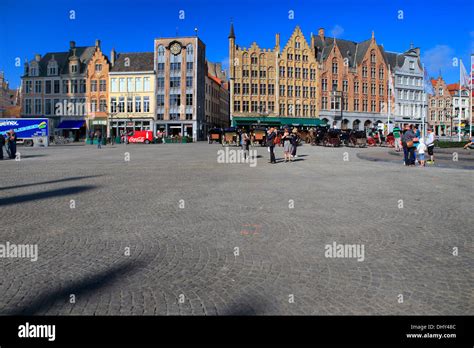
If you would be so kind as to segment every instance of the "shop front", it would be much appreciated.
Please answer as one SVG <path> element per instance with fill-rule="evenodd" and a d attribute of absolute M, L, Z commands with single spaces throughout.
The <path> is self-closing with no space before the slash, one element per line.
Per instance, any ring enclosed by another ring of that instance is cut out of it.
<path fill-rule="evenodd" d="M 194 121 L 184 122 L 175 122 L 157 121 L 155 124 L 155 130 L 154 128 L 155 135 L 159 130 L 165 134 L 165 138 L 186 138 L 189 140 L 196 141 L 197 137 L 197 133 L 196 124 Z"/>
<path fill-rule="evenodd" d="M 115 138 L 120 137 L 133 131 L 149 130 L 153 130 L 153 125 L 154 119 L 109 119 L 110 128 L 110 132 L 109 136 Z"/>
<path fill-rule="evenodd" d="M 61 118 L 61 122 L 55 127 L 54 134 L 57 135 L 65 137 L 63 138 L 68 138 L 76 142 L 85 140 L 86 136 L 86 123 L 84 119 L 75 119 L 71 120 L 70 118 Z"/>

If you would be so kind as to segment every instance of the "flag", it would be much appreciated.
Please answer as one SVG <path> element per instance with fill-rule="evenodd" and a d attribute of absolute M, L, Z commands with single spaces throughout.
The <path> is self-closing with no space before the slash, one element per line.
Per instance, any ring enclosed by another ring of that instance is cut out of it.
<path fill-rule="evenodd" d="M 427 69 L 423 66 L 424 74 L 424 92 L 431 95 L 434 95 L 434 90 L 432 85 L 431 80 L 429 77 Z"/>
<path fill-rule="evenodd" d="M 467 72 L 466 69 L 463 64 L 461 60 L 460 62 L 460 76 L 461 82 L 460 80 L 461 87 L 471 88 L 470 87 L 470 77 Z"/>
<path fill-rule="evenodd" d="M 389 67 L 389 78 L 388 82 L 389 92 L 390 90 L 389 95 L 392 95 L 393 93 L 394 88 L 393 84 L 392 75 L 390 69 L 390 65 Z"/>
<path fill-rule="evenodd" d="M 472 54 L 471 57 L 471 89 L 474 85 L 474 54 Z"/>

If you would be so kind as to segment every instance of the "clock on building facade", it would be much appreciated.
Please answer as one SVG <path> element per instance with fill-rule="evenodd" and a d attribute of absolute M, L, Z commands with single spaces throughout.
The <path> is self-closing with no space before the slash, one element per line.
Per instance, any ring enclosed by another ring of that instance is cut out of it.
<path fill-rule="evenodd" d="M 178 43 L 176 42 L 171 45 L 170 50 L 173 55 L 178 55 L 181 51 L 181 45 Z"/>

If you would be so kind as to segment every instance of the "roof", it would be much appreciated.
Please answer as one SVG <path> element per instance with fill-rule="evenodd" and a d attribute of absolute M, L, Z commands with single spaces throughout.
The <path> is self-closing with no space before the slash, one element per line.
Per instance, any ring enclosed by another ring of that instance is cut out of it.
<path fill-rule="evenodd" d="M 154 71 L 154 52 L 132 52 L 130 53 L 122 53 L 118 54 L 113 67 L 111 68 L 110 72 L 127 72 L 150 71 Z"/>
<path fill-rule="evenodd" d="M 222 81 L 218 78 L 214 76 L 209 73 L 208 74 L 207 76 L 215 82 L 220 85 L 222 84 Z"/>
<path fill-rule="evenodd" d="M 79 66 L 79 73 L 81 74 L 85 72 L 87 68 L 87 64 L 93 55 L 95 51 L 95 46 L 85 46 L 81 47 L 75 47 L 65 52 L 48 52 L 40 59 L 39 64 L 39 72 L 38 76 L 43 77 L 47 76 L 47 71 L 48 63 L 53 59 L 57 62 L 60 75 L 65 74 L 69 74 L 69 58 L 75 55 L 78 57 L 80 63 Z"/>

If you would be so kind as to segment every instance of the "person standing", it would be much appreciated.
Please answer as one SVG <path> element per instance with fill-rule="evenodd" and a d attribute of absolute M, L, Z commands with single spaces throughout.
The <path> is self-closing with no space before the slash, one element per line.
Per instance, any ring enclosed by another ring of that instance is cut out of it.
<path fill-rule="evenodd" d="M 417 156 L 421 167 L 424 167 L 425 165 L 425 153 L 427 149 L 426 144 L 425 146 L 424 140 L 422 137 L 419 141 L 417 148 Z"/>
<path fill-rule="evenodd" d="M 8 145 L 11 159 L 15 159 L 16 155 L 16 146 L 17 136 L 13 129 L 11 129 L 9 133 L 8 141 Z"/>
<path fill-rule="evenodd" d="M 425 144 L 426 144 L 427 148 L 428 154 L 430 157 L 430 159 L 426 162 L 429 164 L 433 164 L 434 162 L 434 156 L 435 138 L 432 127 L 431 129 L 430 127 L 428 130 L 428 133 Z"/>
<path fill-rule="evenodd" d="M 276 133 L 274 128 L 272 127 L 268 130 L 267 135 L 267 139 L 266 137 L 267 144 L 270 154 L 270 162 L 268 163 L 275 164 L 276 162 L 274 152 Z"/>
<path fill-rule="evenodd" d="M 415 161 L 414 152 L 415 150 L 413 138 L 414 140 L 415 136 L 415 135 L 412 129 L 408 124 L 405 129 L 405 131 L 402 137 L 402 145 L 404 149 L 404 161 L 406 166 L 410 166 L 415 165 Z"/>
<path fill-rule="evenodd" d="M 396 152 L 400 152 L 401 148 L 400 138 L 401 136 L 401 131 L 399 127 L 397 126 L 396 125 L 393 129 L 394 143 Z"/>
<path fill-rule="evenodd" d="M 291 146 L 292 137 L 290 134 L 288 129 L 286 128 L 285 127 L 284 133 L 281 139 L 282 143 L 283 143 L 284 157 L 285 162 L 291 161 L 292 144 Z"/>
<path fill-rule="evenodd" d="M 100 130 L 97 130 L 95 134 L 96 137 L 98 141 L 97 146 L 98 149 L 101 149 L 102 141 L 102 134 Z"/>
<path fill-rule="evenodd" d="M 4 155 L 3 154 L 3 147 L 4 147 L 6 143 L 5 138 L 1 133 L 0 135 L 0 160 L 3 160 Z"/>
<path fill-rule="evenodd" d="M 292 133 L 292 144 L 293 148 L 292 149 L 291 156 L 292 158 L 296 158 L 297 157 L 296 152 L 297 152 L 297 148 L 299 137 L 297 128 L 293 128 Z"/>

